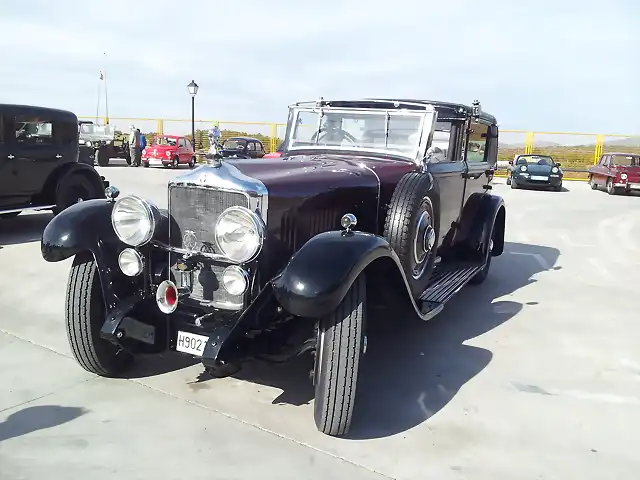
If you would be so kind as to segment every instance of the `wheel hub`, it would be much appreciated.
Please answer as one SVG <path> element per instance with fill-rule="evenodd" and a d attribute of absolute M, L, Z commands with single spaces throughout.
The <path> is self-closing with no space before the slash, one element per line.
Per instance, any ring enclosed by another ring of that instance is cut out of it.
<path fill-rule="evenodd" d="M 436 241 L 436 235 L 434 230 L 429 212 L 423 211 L 418 219 L 414 240 L 413 251 L 414 268 L 412 274 L 416 279 L 422 276 L 429 257 Z"/>

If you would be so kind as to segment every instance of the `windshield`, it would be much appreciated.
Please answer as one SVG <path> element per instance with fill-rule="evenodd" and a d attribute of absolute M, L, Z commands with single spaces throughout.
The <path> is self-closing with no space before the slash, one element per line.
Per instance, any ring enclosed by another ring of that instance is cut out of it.
<path fill-rule="evenodd" d="M 421 111 L 386 112 L 379 110 L 366 111 L 343 109 L 319 109 L 295 109 L 293 117 L 295 124 L 290 133 L 288 149 L 321 149 L 360 150 L 404 156 L 412 159 L 416 158 L 421 138 L 422 127 L 425 116 L 432 114 Z"/>
<path fill-rule="evenodd" d="M 155 139 L 154 145 L 161 146 L 172 146 L 172 147 L 176 146 L 177 140 L 176 138 L 172 138 L 163 136 L 160 136 Z"/>
<path fill-rule="evenodd" d="M 516 165 L 535 165 L 554 166 L 555 162 L 551 156 L 529 155 L 531 156 L 519 156 L 516 162 Z"/>
<path fill-rule="evenodd" d="M 237 149 L 245 147 L 247 142 L 245 140 L 239 139 L 229 139 L 224 142 L 223 147 L 225 149 Z"/>
<path fill-rule="evenodd" d="M 640 166 L 640 156 L 636 155 L 612 155 L 612 164 L 618 166 Z"/>

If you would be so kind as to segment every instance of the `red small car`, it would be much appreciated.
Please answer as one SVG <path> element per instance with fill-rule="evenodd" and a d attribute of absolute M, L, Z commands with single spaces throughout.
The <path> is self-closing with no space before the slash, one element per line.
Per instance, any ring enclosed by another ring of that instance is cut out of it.
<path fill-rule="evenodd" d="M 264 155 L 263 158 L 278 158 L 282 156 L 283 143 L 281 143 L 279 147 L 278 147 L 276 151 L 269 153 Z"/>
<path fill-rule="evenodd" d="M 196 159 L 193 147 L 188 139 L 182 136 L 170 135 L 158 135 L 155 139 L 152 145 L 147 146 L 142 152 L 141 159 L 145 168 L 151 165 L 161 165 L 165 167 L 177 168 L 181 165 L 185 164 L 192 168 L 196 165 Z"/>
<path fill-rule="evenodd" d="M 603 185 L 608 194 L 612 195 L 622 193 L 628 194 L 632 191 L 640 191 L 640 155 L 631 153 L 609 153 L 602 155 L 598 163 L 589 169 L 589 184 L 594 191 Z"/>

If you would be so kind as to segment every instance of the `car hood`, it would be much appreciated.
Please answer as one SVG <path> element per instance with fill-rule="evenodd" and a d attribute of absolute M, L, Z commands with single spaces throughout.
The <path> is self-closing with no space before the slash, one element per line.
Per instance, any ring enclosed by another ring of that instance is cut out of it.
<path fill-rule="evenodd" d="M 157 150 L 157 152 L 162 152 L 176 150 L 177 146 L 156 145 L 146 146 L 146 150 L 153 151 L 153 150 Z"/>
<path fill-rule="evenodd" d="M 544 165 L 539 165 L 533 164 L 535 165 L 527 165 L 527 172 L 533 174 L 550 174 L 551 172 L 552 166 Z M 520 165 L 515 168 L 520 169 Z"/>

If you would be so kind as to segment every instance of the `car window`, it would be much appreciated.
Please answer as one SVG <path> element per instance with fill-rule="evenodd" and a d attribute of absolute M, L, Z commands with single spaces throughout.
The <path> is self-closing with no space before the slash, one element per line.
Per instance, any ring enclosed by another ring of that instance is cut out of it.
<path fill-rule="evenodd" d="M 640 157 L 636 155 L 611 155 L 611 164 L 618 166 L 636 166 L 640 165 L 639 159 Z"/>
<path fill-rule="evenodd" d="M 246 145 L 246 141 L 241 139 L 229 139 L 224 142 L 223 147 L 225 149 L 237 149 L 242 148 Z"/>
<path fill-rule="evenodd" d="M 188 139 L 184 139 L 184 146 L 188 148 L 191 148 L 191 144 L 189 140 Z"/>
<path fill-rule="evenodd" d="M 528 155 L 524 156 L 517 157 L 516 165 L 529 165 L 554 166 L 555 164 L 553 158 L 549 156 L 532 155 Z"/>
<path fill-rule="evenodd" d="M 185 142 L 183 138 L 179 139 L 178 144 L 179 147 L 183 147 L 185 146 Z"/>
<path fill-rule="evenodd" d="M 249 142 L 248 145 L 248 150 L 253 151 L 257 150 L 256 149 L 256 145 L 255 142 Z"/>
<path fill-rule="evenodd" d="M 41 145 L 53 145 L 53 132 L 52 123 L 50 120 L 32 116 L 23 115 L 15 117 L 14 129 L 15 137 L 18 144 L 27 146 L 28 145 L 34 146 Z"/>
<path fill-rule="evenodd" d="M 263 152 L 264 150 L 263 145 L 261 143 L 257 142 L 256 143 L 256 150 L 260 152 Z"/>
<path fill-rule="evenodd" d="M 489 126 L 478 122 L 471 122 L 471 132 L 469 135 L 469 140 L 467 150 L 467 163 L 477 163 L 486 162 L 486 148 L 488 137 Z"/>
<path fill-rule="evenodd" d="M 602 166 L 606 166 L 608 165 L 608 161 L 609 157 L 608 155 L 604 155 L 601 159 L 599 163 Z"/>

